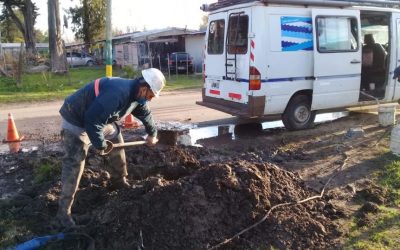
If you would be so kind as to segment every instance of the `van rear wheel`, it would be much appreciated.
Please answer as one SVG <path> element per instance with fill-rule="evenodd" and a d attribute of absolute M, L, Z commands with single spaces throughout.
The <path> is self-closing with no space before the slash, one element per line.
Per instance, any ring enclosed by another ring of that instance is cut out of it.
<path fill-rule="evenodd" d="M 285 126 L 288 130 L 298 130 L 307 129 L 313 127 L 316 114 L 316 112 L 311 110 L 311 104 L 309 98 L 305 95 L 299 95 L 294 97 L 293 97 L 282 116 L 282 121 Z"/>

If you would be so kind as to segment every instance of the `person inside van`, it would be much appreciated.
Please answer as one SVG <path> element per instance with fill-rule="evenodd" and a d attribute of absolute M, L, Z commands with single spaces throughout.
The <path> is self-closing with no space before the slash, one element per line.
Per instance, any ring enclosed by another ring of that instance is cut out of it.
<path fill-rule="evenodd" d="M 375 42 L 373 34 L 365 34 L 364 39 L 364 45 L 362 49 L 362 88 L 371 90 L 373 90 L 369 88 L 371 82 L 376 84 L 379 90 L 384 85 L 386 65 L 386 61 L 387 53 L 381 44 Z"/>
<path fill-rule="evenodd" d="M 394 70 L 394 74 L 393 79 L 395 79 L 400 82 L 400 66 L 399 66 Z"/>

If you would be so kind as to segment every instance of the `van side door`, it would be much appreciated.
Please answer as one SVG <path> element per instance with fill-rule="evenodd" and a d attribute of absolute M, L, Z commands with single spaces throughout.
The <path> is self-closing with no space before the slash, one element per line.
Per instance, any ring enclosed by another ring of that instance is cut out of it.
<path fill-rule="evenodd" d="M 327 9 L 312 9 L 313 22 L 314 52 L 314 76 L 312 106 L 313 110 L 341 107 L 357 104 L 359 99 L 361 79 L 361 46 L 360 39 L 361 35 L 360 14 L 359 10 Z"/>

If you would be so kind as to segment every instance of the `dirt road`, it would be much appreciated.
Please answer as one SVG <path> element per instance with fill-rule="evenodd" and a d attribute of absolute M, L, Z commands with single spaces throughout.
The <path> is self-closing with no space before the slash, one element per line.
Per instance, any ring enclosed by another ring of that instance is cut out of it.
<path fill-rule="evenodd" d="M 201 90 L 182 90 L 184 91 L 168 92 L 163 93 L 159 99 L 153 99 L 150 105 L 156 121 L 175 121 L 208 124 L 218 123 L 218 120 L 233 118 L 230 115 L 194 104 L 201 99 Z M 64 101 L 50 101 L 52 102 L 13 104 L 0 104 L 0 138 L 6 137 L 7 121 L 7 114 L 12 113 L 18 129 L 21 134 L 28 134 L 33 136 L 45 133 L 48 134 L 58 134 L 60 129 L 60 117 L 58 111 Z"/>

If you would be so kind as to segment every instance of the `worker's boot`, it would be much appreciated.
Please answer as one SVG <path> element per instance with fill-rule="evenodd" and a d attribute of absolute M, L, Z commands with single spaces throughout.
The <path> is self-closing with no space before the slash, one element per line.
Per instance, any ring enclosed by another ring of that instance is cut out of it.
<path fill-rule="evenodd" d="M 60 209 L 57 214 L 57 218 L 59 225 L 65 228 L 71 228 L 76 227 L 75 221 L 73 219 L 71 215 L 65 212 L 61 212 Z"/>
<path fill-rule="evenodd" d="M 131 188 L 131 185 L 127 182 L 126 177 L 121 177 L 123 178 L 115 179 L 111 179 L 110 182 L 109 189 L 113 190 L 122 189 L 127 189 Z"/>
<path fill-rule="evenodd" d="M 127 169 L 126 158 L 124 149 L 119 148 L 115 148 L 117 149 L 113 149 L 105 158 L 104 157 L 106 165 L 111 177 L 109 186 L 112 190 L 124 188 L 129 188 L 131 187 L 127 181 L 126 178 L 127 174 L 128 176 Z M 121 134 L 119 134 L 114 142 L 119 143 L 123 143 L 124 141 Z"/>
<path fill-rule="evenodd" d="M 62 189 L 60 195 L 59 202 L 59 206 L 57 214 L 57 218 L 61 226 L 69 228 L 75 226 L 75 223 L 71 215 L 71 210 L 75 195 L 78 188 L 79 184 L 83 171 L 86 157 L 88 149 L 88 145 L 84 143 L 77 137 L 71 133 L 66 130 L 64 130 L 62 135 L 63 139 L 65 154 L 62 163 L 62 177 L 61 175 Z"/>

